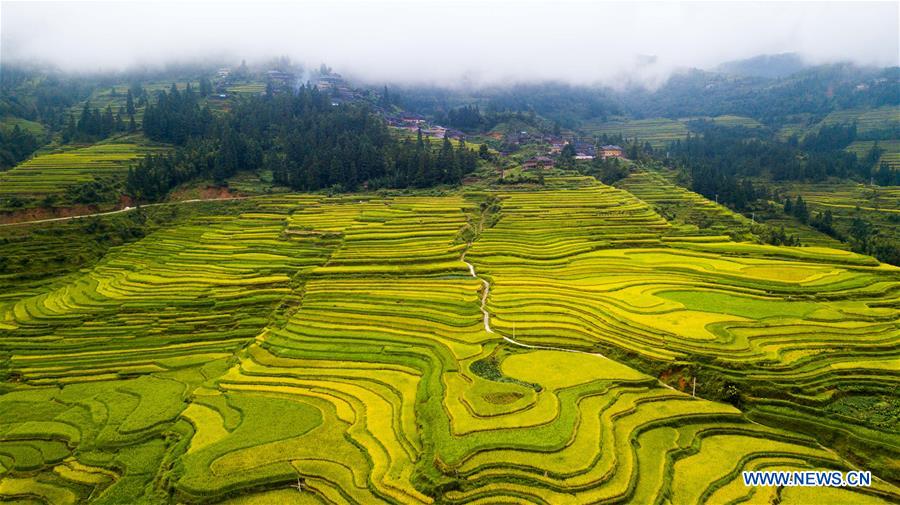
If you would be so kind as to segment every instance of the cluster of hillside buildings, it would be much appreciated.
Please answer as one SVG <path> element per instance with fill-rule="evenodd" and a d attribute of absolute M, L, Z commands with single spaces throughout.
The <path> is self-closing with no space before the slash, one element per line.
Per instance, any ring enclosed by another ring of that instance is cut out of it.
<path fill-rule="evenodd" d="M 530 158 L 523 163 L 523 168 L 529 169 L 538 168 L 549 168 L 555 165 L 555 159 L 559 156 L 566 145 L 571 143 L 575 151 L 574 159 L 577 161 L 588 161 L 598 158 L 604 159 L 615 158 L 624 159 L 624 149 L 617 145 L 608 145 L 596 146 L 590 141 L 577 139 L 567 140 L 555 138 L 551 138 L 549 142 L 550 148 L 547 155 L 537 156 Z"/>
<path fill-rule="evenodd" d="M 309 82 L 321 91 L 329 93 L 334 105 L 361 97 L 338 73 L 330 72 L 328 73 L 315 73 L 309 76 Z M 283 90 L 295 89 L 301 85 L 308 84 L 303 82 L 301 77 L 292 72 L 275 69 L 270 69 L 263 74 L 266 85 L 276 92 Z M 240 83 L 247 75 L 235 75 L 241 73 L 241 69 L 236 70 L 226 67 L 218 69 L 214 82 L 215 93 L 217 98 L 228 98 L 228 87 Z"/>
<path fill-rule="evenodd" d="M 598 158 L 624 158 L 624 149 L 617 145 L 608 145 L 596 146 L 593 139 L 569 138 L 537 132 L 520 131 L 506 134 L 492 133 L 488 135 L 501 142 L 500 155 L 508 155 L 526 145 L 550 145 L 546 154 L 532 157 L 523 163 L 523 167 L 527 169 L 552 167 L 565 147 L 571 144 L 575 151 L 574 160 L 579 161 L 588 161 Z M 424 136 L 439 139 L 465 139 L 465 133 L 459 130 L 432 123 L 424 116 L 413 112 L 400 112 L 383 110 L 377 105 L 376 110 L 382 115 L 389 126 L 417 134 L 420 130 Z M 361 94 L 350 86 L 340 74 L 328 70 L 310 75 L 309 82 L 320 91 L 330 93 L 333 105 L 364 98 Z M 246 66 L 238 69 L 222 68 L 218 70 L 214 81 L 215 97 L 225 99 L 228 95 L 228 88 L 246 78 Z M 272 68 L 264 73 L 267 88 L 277 92 L 284 89 L 293 89 L 302 84 L 299 77 L 291 72 Z"/>
<path fill-rule="evenodd" d="M 464 139 L 465 135 L 462 131 L 434 124 L 430 124 L 424 116 L 412 112 L 390 113 L 385 112 L 384 115 L 385 120 L 389 126 L 416 133 L 421 130 L 423 135 L 439 139 L 447 138 L 460 139 Z"/>

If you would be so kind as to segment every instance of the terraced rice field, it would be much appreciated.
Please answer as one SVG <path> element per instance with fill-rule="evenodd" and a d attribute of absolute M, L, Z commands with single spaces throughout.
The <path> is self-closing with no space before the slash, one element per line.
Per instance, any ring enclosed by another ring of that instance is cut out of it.
<path fill-rule="evenodd" d="M 709 120 L 719 126 L 730 127 L 737 127 L 758 128 L 764 126 L 759 122 L 753 118 L 733 115 L 720 115 L 722 116 L 710 117 L 693 117 L 681 118 L 678 120 L 685 123 L 692 120 Z"/>
<path fill-rule="evenodd" d="M 786 125 L 778 132 L 778 137 L 783 140 L 787 140 L 790 136 L 795 135 L 800 139 L 809 133 L 816 131 L 823 126 L 841 124 L 849 125 L 855 122 L 857 126 L 857 132 L 860 136 L 874 133 L 895 132 L 891 136 L 896 137 L 896 133 L 900 127 L 900 106 L 884 106 L 879 108 L 869 109 L 845 109 L 832 112 L 820 121 L 815 120 L 804 114 L 799 115 L 794 122 Z"/>
<path fill-rule="evenodd" d="M 30 133 L 36 136 L 40 136 L 44 134 L 45 130 L 41 123 L 20 118 L 8 116 L 0 118 L 0 128 L 8 131 L 13 129 L 17 126 L 21 129 Z"/>
<path fill-rule="evenodd" d="M 110 142 L 41 154 L 23 162 L 9 170 L 0 173 L 0 197 L 35 197 L 63 193 L 68 187 L 106 177 L 124 178 L 129 166 L 139 158 L 151 152 L 161 152 L 164 148 L 150 147 L 130 142 Z"/>
<path fill-rule="evenodd" d="M 897 131 L 900 127 L 900 106 L 885 106 L 873 109 L 847 109 L 833 112 L 827 115 L 819 125 L 847 124 L 856 123 L 858 133 L 862 135 L 876 131 L 889 130 Z"/>
<path fill-rule="evenodd" d="M 723 115 L 711 118 L 713 122 L 720 126 L 735 127 L 740 126 L 750 128 L 756 128 L 764 126 L 753 118 L 731 115 Z"/>
<path fill-rule="evenodd" d="M 667 235 L 687 237 L 691 240 L 697 240 L 696 236 L 712 236 L 711 240 L 720 240 L 731 237 L 740 240 L 754 240 L 758 238 L 754 231 L 761 234 L 761 227 L 767 226 L 779 229 L 783 227 L 787 235 L 797 236 L 805 246 L 827 247 L 841 249 L 848 249 L 847 245 L 812 228 L 787 217 L 763 221 L 754 221 L 744 216 L 673 183 L 675 171 L 644 169 L 630 173 L 628 177 L 617 182 L 616 186 L 629 192 L 651 205 L 655 211 L 661 214 L 677 227 Z"/>
<path fill-rule="evenodd" d="M 582 125 L 581 129 L 592 135 L 621 135 L 628 139 L 638 138 L 642 142 L 649 142 L 655 150 L 664 148 L 670 143 L 676 140 L 683 140 L 687 137 L 689 130 L 686 124 L 692 120 L 710 120 L 718 125 L 730 127 L 741 126 L 751 128 L 762 127 L 759 122 L 751 118 L 729 115 L 713 117 L 703 117 L 674 119 L 664 118 L 656 118 L 635 120 L 631 119 L 617 119 L 604 122 L 592 121 Z"/>
<path fill-rule="evenodd" d="M 126 107 L 129 84 L 118 84 L 114 86 L 98 88 L 93 91 L 88 99 L 91 109 L 97 109 L 102 113 L 109 105 L 114 115 L 118 113 L 120 108 Z M 151 100 L 155 100 L 155 96 L 158 92 L 170 90 L 172 82 L 149 82 L 142 85 L 143 89 L 146 90 Z M 135 122 L 139 129 L 141 125 L 145 108 L 137 102 L 139 97 L 135 96 Z M 84 107 L 84 101 L 71 107 L 68 112 L 78 119 Z M 175 82 L 176 88 L 181 91 L 186 90 L 187 82 Z M 194 81 L 190 84 L 195 93 L 199 90 L 199 81 Z M 127 126 L 129 119 L 127 114 L 122 115 Z M 115 95 L 111 92 L 114 87 Z"/>
<path fill-rule="evenodd" d="M 881 163 L 887 163 L 893 170 L 900 170 L 900 140 L 883 140 L 878 142 L 878 146 L 885 150 L 878 162 L 879 167 Z M 846 148 L 846 150 L 857 154 L 858 158 L 863 158 L 868 154 L 874 145 L 876 141 L 856 141 Z"/>
<path fill-rule="evenodd" d="M 266 88 L 265 83 L 248 83 L 246 84 L 236 85 L 228 87 L 227 90 L 230 93 L 240 93 L 257 94 L 264 93 Z"/>
<path fill-rule="evenodd" d="M 871 186 L 849 182 L 811 184 L 797 183 L 781 183 L 776 185 L 784 194 L 793 196 L 801 195 L 806 202 L 811 214 L 830 210 L 834 217 L 834 227 L 846 235 L 849 231 L 855 217 L 859 217 L 871 223 L 880 235 L 900 241 L 900 186 Z"/>
<path fill-rule="evenodd" d="M 630 120 L 625 119 L 612 121 L 591 123 L 583 125 L 582 129 L 593 135 L 620 135 L 629 139 L 637 138 L 642 142 L 648 142 L 655 148 L 663 148 L 670 143 L 676 140 L 682 140 L 687 137 L 688 129 L 684 122 L 666 118 L 654 118 L 652 119 Z"/>
<path fill-rule="evenodd" d="M 547 178 L 546 190 L 445 196 L 285 195 L 254 199 L 254 207 L 236 216 L 212 215 L 160 231 L 113 251 L 80 277 L 0 303 L 0 338 L 6 394 L 0 396 L 0 499 L 25 498 L 56 503 L 213 503 L 716 503 L 771 500 L 775 489 L 743 487 L 741 469 L 848 469 L 850 465 L 828 440 L 752 422 L 732 405 L 696 398 L 600 353 L 621 348 L 668 364 L 695 355 L 724 375 L 792 387 L 782 398 L 747 398 L 756 410 L 796 419 L 801 396 L 809 409 L 823 408 L 832 392 L 849 382 L 878 392 L 896 386 L 895 364 L 900 351 L 896 309 L 900 270 L 848 252 L 813 248 L 794 250 L 671 234 L 678 229 L 633 195 L 586 178 Z M 833 490 L 836 499 L 859 504 L 898 501 L 900 488 L 879 479 L 869 488 Z M 896 462 L 897 432 L 867 428 L 885 447 L 877 468 L 885 472 Z M 780 503 L 809 503 L 811 493 L 783 492 Z M 843 426 L 857 434 L 864 429 L 848 419 Z M 483 203 L 496 196 L 500 207 Z"/>
<path fill-rule="evenodd" d="M 751 221 L 743 216 L 732 211 L 725 207 L 707 199 L 698 194 L 676 185 L 660 172 L 646 169 L 632 172 L 625 178 L 616 183 L 616 187 L 627 191 L 652 206 L 654 210 L 680 226 L 671 233 L 686 236 L 711 235 L 721 237 L 727 236 L 729 232 L 745 229 L 749 232 Z"/>

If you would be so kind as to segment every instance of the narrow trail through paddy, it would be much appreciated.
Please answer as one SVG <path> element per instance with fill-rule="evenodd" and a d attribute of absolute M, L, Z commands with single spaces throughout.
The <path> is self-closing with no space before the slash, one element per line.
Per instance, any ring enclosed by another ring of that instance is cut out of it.
<path fill-rule="evenodd" d="M 468 267 L 472 277 L 480 280 L 484 287 L 480 303 L 480 309 L 483 315 L 483 322 L 485 331 L 492 334 L 498 334 L 490 327 L 490 315 L 486 308 L 487 299 L 490 293 L 490 284 L 488 280 L 478 277 L 473 264 L 465 260 L 465 253 L 463 253 L 461 259 Z M 516 346 L 529 349 L 542 350 L 548 350 L 577 353 L 601 357 L 601 358 L 607 358 L 599 353 L 583 351 L 558 347 L 526 344 L 515 340 L 507 335 L 499 334 L 505 341 Z"/>
<path fill-rule="evenodd" d="M 109 211 L 93 213 L 64 217 L 51 218 L 36 220 L 7 223 L 0 223 L 0 227 L 35 224 L 53 222 L 65 221 L 78 219 L 111 215 L 128 212 L 141 208 L 190 203 L 224 201 L 243 200 L 251 197 L 232 197 L 234 198 L 206 199 L 192 199 L 169 202 L 161 202 L 142 205 L 139 207 L 132 207 L 128 206 L 121 209 Z"/>
<path fill-rule="evenodd" d="M 483 324 L 486 332 L 492 334 L 498 334 L 492 330 L 490 324 L 490 315 L 486 308 L 486 304 L 490 291 L 490 283 L 485 279 L 478 277 L 473 264 L 465 260 L 465 252 L 463 252 L 461 259 L 468 267 L 472 277 L 478 279 L 482 282 L 484 287 L 480 303 L 480 309 L 483 315 Z M 537 350 L 547 350 L 569 352 L 589 355 L 599 357 L 605 359 L 610 359 L 600 353 L 583 351 L 550 346 L 544 346 L 527 344 L 517 341 L 506 335 L 499 334 L 504 341 L 521 348 Z M 677 390 L 657 377 L 657 382 L 664 387 L 674 391 Z"/>

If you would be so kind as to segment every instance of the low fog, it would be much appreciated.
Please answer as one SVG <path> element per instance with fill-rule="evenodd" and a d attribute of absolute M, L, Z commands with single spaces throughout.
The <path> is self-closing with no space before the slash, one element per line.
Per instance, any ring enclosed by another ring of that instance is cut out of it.
<path fill-rule="evenodd" d="M 786 3 L 642 3 L 526 2 L 401 1 L 272 3 L 179 2 L 163 3 L 38 3 L 0 2 L 2 62 L 51 63 L 65 70 L 103 71 L 212 58 L 252 62 L 283 55 L 310 67 L 325 61 L 337 71 L 366 81 L 420 84 L 496 84 L 554 79 L 577 84 L 621 85 L 630 82 L 657 85 L 674 70 L 690 67 L 711 68 L 722 62 L 762 54 L 796 52 L 811 63 L 850 61 L 865 65 L 898 66 L 898 2 Z"/>

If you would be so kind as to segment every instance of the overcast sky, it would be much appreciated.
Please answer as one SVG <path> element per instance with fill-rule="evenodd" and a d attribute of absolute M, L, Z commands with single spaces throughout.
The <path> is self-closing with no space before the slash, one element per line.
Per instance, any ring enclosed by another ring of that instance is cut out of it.
<path fill-rule="evenodd" d="M 691 67 L 710 68 L 721 62 L 766 53 L 798 52 L 813 62 L 849 60 L 864 64 L 897 65 L 900 51 L 899 2 L 704 3 L 505 1 L 388 1 L 270 2 L 137 2 L 115 3 L 93 2 L 0 2 L 2 61 L 25 60 L 52 62 L 65 69 L 114 70 L 140 64 L 156 64 L 216 55 L 251 61 L 286 54 L 294 61 L 316 66 L 324 61 L 340 72 L 375 81 L 456 82 L 489 83 L 557 79 L 573 82 L 615 84 L 632 78 L 655 83 L 677 68 Z"/>

